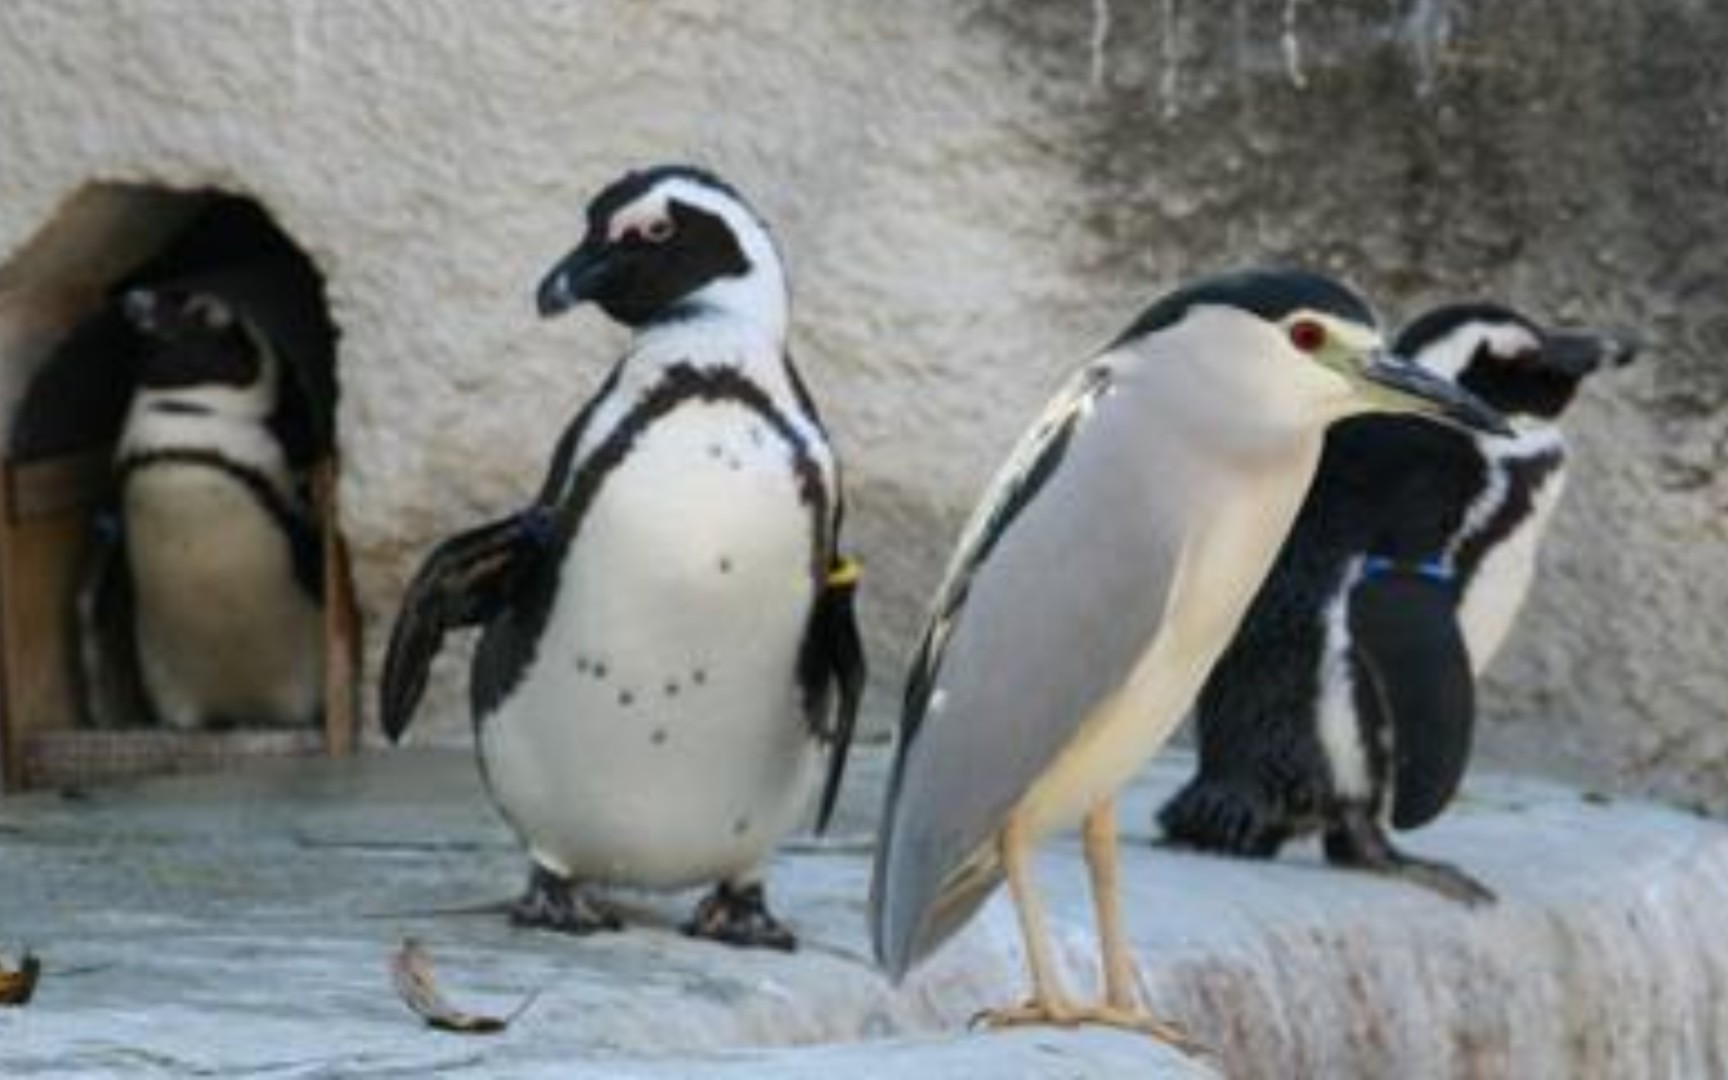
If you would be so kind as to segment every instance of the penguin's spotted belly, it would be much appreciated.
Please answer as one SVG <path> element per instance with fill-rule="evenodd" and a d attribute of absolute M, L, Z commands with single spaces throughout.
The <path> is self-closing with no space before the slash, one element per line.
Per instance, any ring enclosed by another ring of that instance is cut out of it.
<path fill-rule="evenodd" d="M 517 690 L 480 724 L 481 752 L 493 795 L 538 862 L 574 878 L 673 888 L 749 872 L 803 811 L 817 773 L 818 745 L 804 720 L 794 668 L 812 601 L 812 509 L 802 501 L 791 448 L 750 410 L 734 402 L 691 400 L 643 430 L 629 454 L 603 480 L 563 561 L 559 591 L 537 650 Z"/>

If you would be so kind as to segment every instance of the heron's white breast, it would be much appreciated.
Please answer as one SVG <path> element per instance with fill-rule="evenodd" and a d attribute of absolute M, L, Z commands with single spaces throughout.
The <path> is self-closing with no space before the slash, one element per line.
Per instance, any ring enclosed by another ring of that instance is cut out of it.
<path fill-rule="evenodd" d="M 1183 542 L 1162 622 L 1121 688 L 1094 707 L 1065 751 L 1033 786 L 1019 807 L 1037 833 L 1073 824 L 1098 800 L 1111 795 L 1148 761 L 1174 732 L 1233 636 L 1291 527 L 1318 458 L 1319 438 L 1294 443 L 1284 459 L 1266 461 L 1261 469 L 1221 469 L 1193 479 L 1197 484 L 1171 500 L 1169 512 L 1185 516 Z M 1084 573 L 1084 564 L 1077 562 L 1072 572 Z"/>

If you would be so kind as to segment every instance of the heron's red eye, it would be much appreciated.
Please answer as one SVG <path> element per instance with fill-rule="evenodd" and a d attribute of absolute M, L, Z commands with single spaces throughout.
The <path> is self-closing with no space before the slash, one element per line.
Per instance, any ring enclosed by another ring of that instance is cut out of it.
<path fill-rule="evenodd" d="M 1302 319 L 1291 324 L 1288 329 L 1289 340 L 1299 350 L 1306 353 L 1317 352 L 1327 341 L 1327 331 L 1321 323 L 1308 319 Z"/>

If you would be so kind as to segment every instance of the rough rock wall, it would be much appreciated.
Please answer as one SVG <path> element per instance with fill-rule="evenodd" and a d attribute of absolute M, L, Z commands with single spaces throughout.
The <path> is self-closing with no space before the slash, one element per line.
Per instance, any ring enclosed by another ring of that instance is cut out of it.
<path fill-rule="evenodd" d="M 1576 466 L 1530 608 L 1489 678 L 1484 739 L 1488 754 L 1527 767 L 1580 774 L 1728 806 L 1728 307 L 1728 65 L 1728 9 L 1704 2 L 1612 3 L 1371 2 L 1183 4 L 990 4 L 988 16 L 1041 105 L 1055 115 L 1096 245 L 1076 275 L 1102 292 L 1123 283 L 1166 280 L 1219 263 L 1280 256 L 1336 268 L 1364 285 L 1392 322 L 1453 297 L 1501 298 L 1543 317 L 1632 326 L 1648 344 L 1642 367 L 1600 379 L 1568 418 Z"/>
<path fill-rule="evenodd" d="M 795 281 L 794 346 L 849 459 L 854 544 L 871 566 L 865 604 L 881 702 L 892 696 L 926 596 L 968 505 L 1028 416 L 1071 366 L 1108 338 L 1157 291 L 1193 271 L 1278 255 L 1349 272 L 1395 317 L 1431 301 L 1479 293 L 1527 305 L 1536 313 L 1633 324 L 1650 338 L 1650 362 L 1595 387 L 1571 419 L 1579 465 L 1531 610 L 1493 678 L 1486 742 L 1501 757 L 1728 803 L 1728 667 L 1719 638 L 1728 604 L 1727 282 L 1720 257 L 1728 227 L 1727 14 L 1704 0 L 1496 4 L 1483 0 L 1187 3 L 877 3 L 395 0 L 356 5 L 335 0 L 11 0 L 0 19 L 0 259 L 24 245 L 60 202 L 92 178 L 222 187 L 256 196 L 323 267 L 343 340 L 343 511 L 376 656 L 406 574 L 435 537 L 509 507 L 534 486 L 555 433 L 615 356 L 623 337 L 594 314 L 542 325 L 530 313 L 533 281 L 574 240 L 585 196 L 626 166 L 671 158 L 707 162 L 737 183 L 775 224 Z M 425 735 L 465 739 L 448 662 Z M 0 342 L 31 317 L 28 283 L 0 281 Z"/>

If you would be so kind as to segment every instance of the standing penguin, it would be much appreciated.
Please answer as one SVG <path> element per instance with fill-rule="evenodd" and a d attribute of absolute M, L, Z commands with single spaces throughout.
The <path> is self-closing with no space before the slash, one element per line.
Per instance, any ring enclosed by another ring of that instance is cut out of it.
<path fill-rule="evenodd" d="M 138 335 L 137 383 L 116 456 L 120 528 L 133 613 L 133 643 L 142 690 L 155 717 L 171 728 L 310 725 L 319 714 L 323 685 L 320 547 L 317 532 L 286 448 L 272 424 L 279 411 L 283 364 L 261 329 L 215 292 L 169 287 L 138 287 L 123 297 L 123 309 Z"/>
<path fill-rule="evenodd" d="M 560 439 L 539 495 L 527 510 L 446 541 L 428 558 L 409 588 L 386 655 L 381 719 L 392 740 L 407 727 L 445 632 L 461 626 L 483 627 L 469 681 L 479 757 L 491 796 L 528 851 L 532 874 L 513 921 L 577 933 L 616 928 L 618 919 L 584 892 L 589 884 L 671 889 L 713 883 L 685 931 L 733 944 L 793 948 L 794 937 L 766 907 L 761 874 L 774 846 L 802 818 L 829 752 L 818 826 L 832 810 L 863 684 L 863 658 L 850 603 L 856 569 L 837 555 L 842 506 L 836 462 L 821 421 L 785 347 L 789 301 L 783 269 L 766 227 L 732 188 L 703 170 L 667 165 L 623 176 L 592 200 L 582 243 L 543 280 L 537 302 L 544 317 L 589 300 L 636 332 L 632 346 Z"/>
<path fill-rule="evenodd" d="M 1329 862 L 1403 877 L 1467 903 L 1487 902 L 1493 894 L 1455 867 L 1407 856 L 1392 845 L 1384 828 L 1412 829 L 1436 818 L 1454 795 L 1468 759 L 1474 720 L 1474 681 L 1505 638 L 1533 577 L 1537 544 L 1564 485 L 1565 449 L 1557 421 L 1587 374 L 1631 360 L 1633 346 L 1606 334 L 1545 329 L 1509 309 L 1485 303 L 1436 308 L 1405 327 L 1394 344 L 1397 351 L 1475 393 L 1512 419 L 1509 437 L 1467 433 L 1392 417 L 1357 417 L 1332 428 L 1314 485 L 1276 566 L 1198 700 L 1199 772 L 1158 814 L 1164 832 L 1175 843 L 1237 855 L 1271 857 L 1291 838 L 1320 830 Z"/>
<path fill-rule="evenodd" d="M 1181 1039 L 1139 1001 L 1117 896 L 1115 793 L 1173 732 L 1239 623 L 1289 531 L 1318 461 L 1325 427 L 1339 417 L 1370 410 L 1445 413 L 1478 425 L 1500 422 L 1458 386 L 1385 356 L 1370 308 L 1346 286 L 1310 272 L 1275 270 L 1219 275 L 1178 290 L 1149 307 L 1111 347 L 1075 375 L 1017 446 L 972 516 L 942 583 L 910 678 L 874 872 L 871 917 L 877 959 L 896 979 L 960 928 L 1005 878 L 1015 901 L 1032 981 L 1031 1002 L 985 1014 L 994 1023 L 1095 1021 Z M 1079 1006 L 1058 982 L 1032 874 L 1032 854 L 1043 836 L 1081 822 L 1103 959 L 1103 1001 Z"/>

